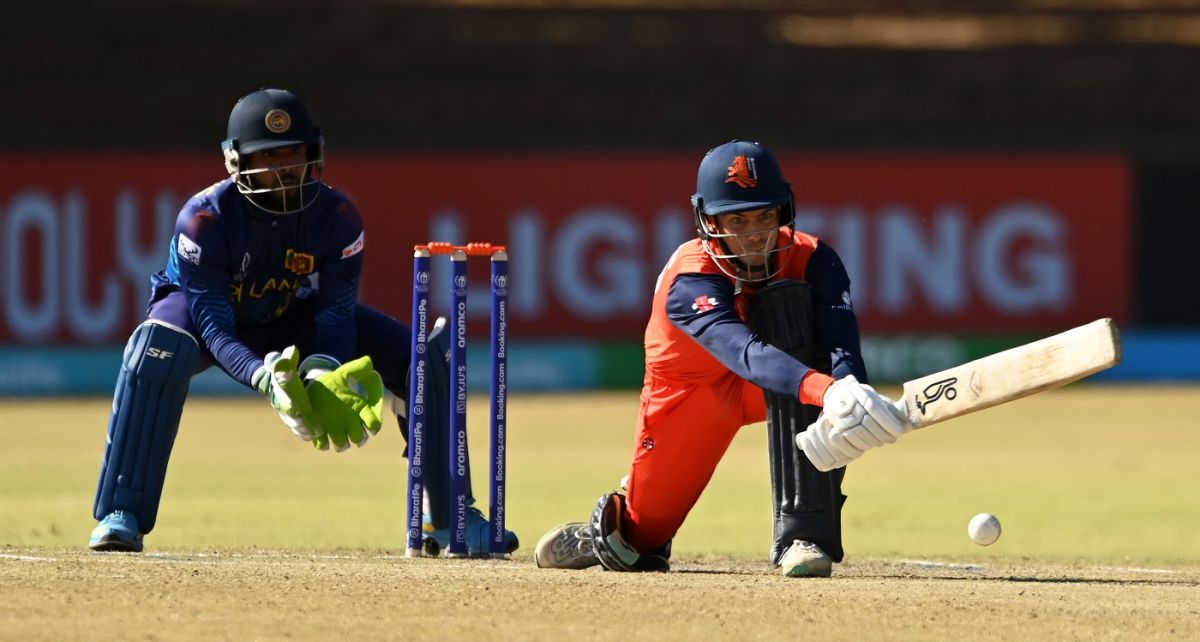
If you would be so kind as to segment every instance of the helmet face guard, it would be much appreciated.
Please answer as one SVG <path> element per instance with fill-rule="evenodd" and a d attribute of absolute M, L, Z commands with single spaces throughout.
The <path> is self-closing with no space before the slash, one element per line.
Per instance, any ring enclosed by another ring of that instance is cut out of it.
<path fill-rule="evenodd" d="M 705 252 L 712 258 L 719 269 L 728 276 L 742 282 L 755 283 L 769 280 L 778 274 L 784 265 L 786 256 L 795 244 L 794 235 L 788 235 L 786 244 L 780 245 L 779 228 L 770 230 L 767 244 L 759 251 L 744 251 L 734 252 L 728 239 L 737 239 L 736 247 L 744 248 L 745 244 L 740 239 L 761 234 L 762 230 L 738 233 L 721 232 L 714 216 L 698 215 L 698 225 L 709 230 L 701 233 Z M 793 227 L 789 224 L 783 227 Z"/>
<path fill-rule="evenodd" d="M 759 231 L 737 233 L 723 232 L 717 221 L 718 215 L 777 207 L 779 226 L 791 228 L 794 224 L 794 203 L 791 187 L 784 179 L 778 163 L 768 150 L 756 143 L 735 140 L 710 150 L 701 163 L 697 179 L 697 193 L 691 197 L 697 231 L 706 251 L 724 274 L 741 282 L 759 282 L 768 280 L 779 273 L 794 243 L 794 235 L 788 235 L 789 241 L 780 246 L 778 229 L 772 232 L 774 238 L 759 251 L 733 251 L 732 247 L 744 248 L 744 243 L 729 244 L 728 239 L 737 239 L 763 233 Z"/>
<path fill-rule="evenodd" d="M 308 207 L 317 197 L 323 185 L 323 149 L 321 144 L 306 147 L 306 162 L 296 164 L 250 169 L 243 168 L 244 160 L 242 154 L 238 152 L 236 141 L 227 140 L 222 144 L 226 167 L 238 190 L 251 203 L 262 210 L 275 215 L 285 215 L 298 212 Z M 297 184 L 286 184 L 284 178 L 285 171 L 302 168 L 301 181 Z"/>
<path fill-rule="evenodd" d="M 287 90 L 264 88 L 246 95 L 237 102 L 230 113 L 227 138 L 221 144 L 226 169 L 242 195 L 258 208 L 275 215 L 284 215 L 299 212 L 315 201 L 323 185 L 323 138 L 300 99 Z M 246 157 L 257 152 L 301 145 L 305 146 L 305 162 L 285 166 L 246 168 Z M 299 183 L 288 184 L 284 177 L 295 173 L 296 168 L 301 170 Z"/>

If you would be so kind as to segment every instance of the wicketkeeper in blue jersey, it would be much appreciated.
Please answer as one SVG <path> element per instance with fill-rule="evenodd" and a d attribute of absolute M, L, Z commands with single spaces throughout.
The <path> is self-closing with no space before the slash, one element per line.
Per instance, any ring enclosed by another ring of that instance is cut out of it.
<path fill-rule="evenodd" d="M 93 550 L 138 552 L 155 523 L 168 464 L 192 376 L 215 364 L 234 379 L 262 394 L 292 433 L 323 450 L 345 451 L 351 443 L 361 447 L 381 426 L 386 391 L 391 391 L 400 425 L 404 426 L 411 331 L 403 324 L 357 301 L 364 249 L 364 229 L 358 210 L 345 196 L 323 182 L 323 136 L 303 104 L 291 91 L 263 88 L 241 98 L 232 109 L 222 150 L 229 177 L 189 198 L 178 216 L 165 269 L 153 275 L 147 319 L 134 330 L 127 344 L 117 382 L 94 509 L 98 523 L 88 543 Z M 442 467 L 427 467 L 426 549 L 441 550 L 449 542 L 447 415 L 429 419 L 426 462 L 443 462 Z M 472 506 L 468 512 L 468 552 L 487 555 L 487 518 Z M 431 395 L 448 395 L 448 366 L 435 358 Z M 435 329 L 431 340 L 445 356 L 449 341 Z M 507 532 L 509 551 L 519 546 L 515 534 Z"/>

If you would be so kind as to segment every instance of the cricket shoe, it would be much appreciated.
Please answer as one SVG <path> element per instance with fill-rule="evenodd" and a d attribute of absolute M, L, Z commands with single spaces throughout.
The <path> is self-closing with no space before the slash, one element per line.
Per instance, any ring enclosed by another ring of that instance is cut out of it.
<path fill-rule="evenodd" d="M 537 567 L 559 569 L 582 569 L 601 564 L 594 550 L 592 526 L 588 523 L 573 522 L 560 525 L 545 534 L 539 541 L 534 550 L 534 560 Z"/>
<path fill-rule="evenodd" d="M 830 577 L 832 570 L 832 559 L 821 548 L 814 544 L 803 540 L 794 540 L 793 544 L 784 552 L 780 559 L 779 569 L 782 575 L 790 577 Z"/>
<path fill-rule="evenodd" d="M 490 555 L 490 542 L 491 524 L 479 509 L 469 505 L 466 509 L 466 526 L 465 531 L 468 557 L 486 557 Z M 451 529 L 434 529 L 430 516 L 426 513 L 423 517 L 423 548 L 426 555 L 437 556 L 445 552 L 450 543 Z M 504 536 L 504 554 L 511 554 L 520 546 L 516 533 L 506 529 Z"/>
<path fill-rule="evenodd" d="M 89 541 L 89 547 L 96 551 L 133 552 L 141 552 L 143 548 L 143 535 L 140 531 L 137 517 L 128 511 L 117 510 L 110 513 L 101 520 L 92 532 Z"/>

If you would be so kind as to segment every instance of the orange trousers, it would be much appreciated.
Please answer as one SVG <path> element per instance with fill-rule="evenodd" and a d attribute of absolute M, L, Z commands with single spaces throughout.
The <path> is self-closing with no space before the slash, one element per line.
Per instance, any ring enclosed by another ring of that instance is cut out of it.
<path fill-rule="evenodd" d="M 738 430 L 745 425 L 766 420 L 766 406 L 762 389 L 729 372 L 715 381 L 680 385 L 647 374 L 641 396 L 622 532 L 627 542 L 639 551 L 646 552 L 657 550 L 672 539 L 699 498 Z"/>

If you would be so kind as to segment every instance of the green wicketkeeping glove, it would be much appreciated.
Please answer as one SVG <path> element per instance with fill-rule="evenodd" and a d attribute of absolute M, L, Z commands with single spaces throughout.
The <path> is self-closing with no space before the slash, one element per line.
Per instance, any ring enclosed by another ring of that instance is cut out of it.
<path fill-rule="evenodd" d="M 337 453 L 346 450 L 351 442 L 360 447 L 366 443 L 370 435 L 376 434 L 382 425 L 383 385 L 381 377 L 374 369 L 370 356 L 364 356 L 318 376 L 308 383 L 307 390 L 317 424 L 324 430 L 322 434 L 313 439 L 313 443 L 322 450 L 329 449 L 331 442 Z"/>
<path fill-rule="evenodd" d="M 295 346 L 290 346 L 281 352 L 270 352 L 264 359 L 264 365 L 257 369 L 252 376 L 252 385 L 267 398 L 282 420 L 299 437 L 307 441 L 312 441 L 322 436 L 303 382 L 297 371 L 299 356 Z"/>

